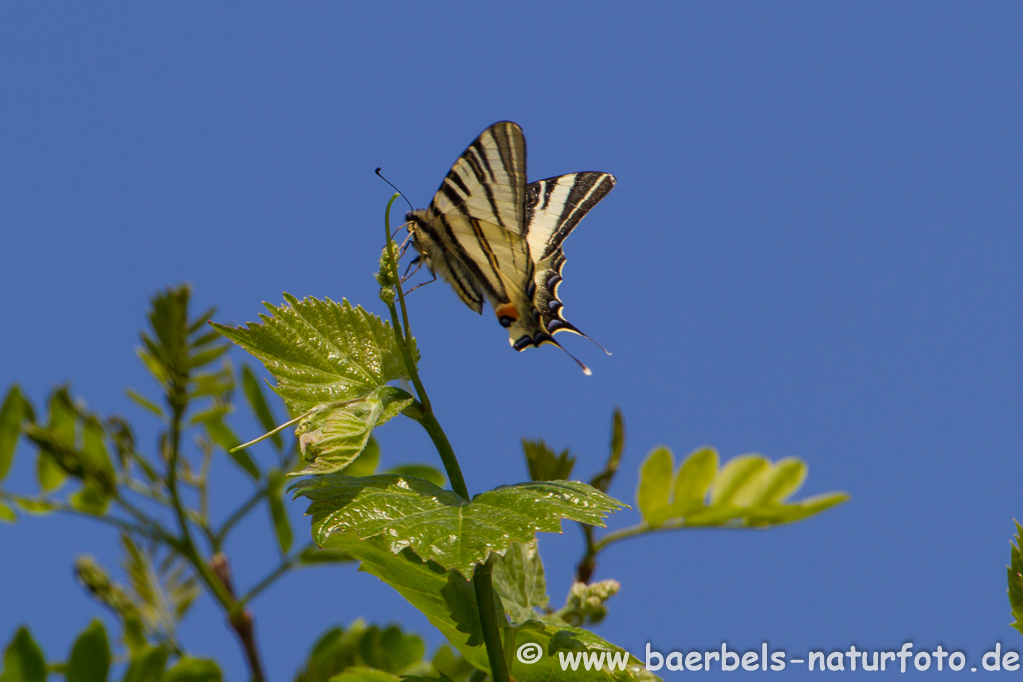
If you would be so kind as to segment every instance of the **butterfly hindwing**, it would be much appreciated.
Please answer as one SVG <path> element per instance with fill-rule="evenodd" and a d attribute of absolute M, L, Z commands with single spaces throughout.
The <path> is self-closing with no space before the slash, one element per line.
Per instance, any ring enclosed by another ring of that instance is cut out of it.
<path fill-rule="evenodd" d="M 407 217 L 414 244 L 430 269 L 450 283 L 461 300 L 474 311 L 481 312 L 483 299 L 489 300 L 501 324 L 508 329 L 513 348 L 519 350 L 548 343 L 558 344 L 551 335 L 561 330 L 583 334 L 561 316 L 562 303 L 556 295 L 565 258 L 561 244 L 582 217 L 614 187 L 615 177 L 601 172 L 574 173 L 526 184 L 526 147 L 519 125 L 505 121 L 490 126 L 467 148 L 451 168 L 427 209 L 410 212 Z"/>
<path fill-rule="evenodd" d="M 563 305 L 556 293 L 563 277 L 561 272 L 565 259 L 562 247 L 563 242 L 588 211 L 613 189 L 616 179 L 611 174 L 600 172 L 581 172 L 535 181 L 526 187 L 526 224 L 527 240 L 536 262 L 533 279 L 534 292 L 532 298 L 535 308 L 539 311 L 543 328 L 551 334 L 561 331 L 568 331 L 587 336 L 562 317 Z"/>

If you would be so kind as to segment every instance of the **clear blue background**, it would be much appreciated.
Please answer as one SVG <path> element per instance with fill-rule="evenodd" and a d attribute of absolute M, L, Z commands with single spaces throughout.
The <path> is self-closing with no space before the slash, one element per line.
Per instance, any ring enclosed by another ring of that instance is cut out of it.
<path fill-rule="evenodd" d="M 96 410 L 146 420 L 123 396 L 124 386 L 153 390 L 133 352 L 149 296 L 164 286 L 190 281 L 198 305 L 217 304 L 220 322 L 249 321 L 282 293 L 349 299 L 382 313 L 374 279 L 388 189 L 372 172 L 378 165 L 422 208 L 458 154 L 487 125 L 503 118 L 521 123 L 528 141 L 531 179 L 585 169 L 613 172 L 619 185 L 567 241 L 566 316 L 614 352 L 611 358 L 577 337 L 563 341 L 595 370 L 589 379 L 555 348 L 513 353 L 491 312 L 473 316 L 443 283 L 413 293 L 412 322 L 422 350 L 424 379 L 475 492 L 525 478 L 519 437 L 542 437 L 579 455 L 578 474 L 590 476 L 606 455 L 611 410 L 621 405 L 627 424 L 626 463 L 611 492 L 631 502 L 639 463 L 652 446 L 667 444 L 679 456 L 708 443 L 728 457 L 751 451 L 804 458 L 811 470 L 802 495 L 847 489 L 852 502 L 802 524 L 766 531 L 706 531 L 656 535 L 611 548 L 595 576 L 623 581 L 599 634 L 640 654 L 648 640 L 661 650 L 770 647 L 786 651 L 919 648 L 962 649 L 974 664 L 996 642 L 1023 649 L 1009 622 L 1005 572 L 1014 515 L 1023 515 L 1021 344 L 1023 180 L 1023 6 L 1018 3 L 519 3 L 416 3 L 168 6 L 5 3 L 0 9 L 0 383 L 19 382 L 37 403 L 64 380 Z M 63 657 L 74 636 L 99 609 L 71 578 L 72 557 L 86 551 L 116 561 L 114 534 L 89 522 L 29 518 L 0 530 L 0 642 L 27 621 L 52 657 Z M 347 567 L 294 574 L 253 605 L 270 678 L 288 680 L 319 631 L 358 617 L 403 623 L 440 642 L 423 618 L 378 580 Z M 185 624 L 183 640 L 196 654 L 219 657 L 233 681 L 245 679 L 240 651 L 217 611 L 204 598 Z M 239 584 L 251 585 L 275 559 L 264 519 L 255 518 L 229 548 Z M 576 528 L 542 541 L 553 601 L 560 603 L 582 544 Z M 413 425 L 394 422 L 381 433 L 386 463 L 434 458 L 429 442 Z M 247 488 L 228 463 L 217 468 L 222 511 Z M 10 487 L 31 483 L 29 450 L 21 449 Z M 612 528 L 635 522 L 634 510 L 613 517 Z"/>

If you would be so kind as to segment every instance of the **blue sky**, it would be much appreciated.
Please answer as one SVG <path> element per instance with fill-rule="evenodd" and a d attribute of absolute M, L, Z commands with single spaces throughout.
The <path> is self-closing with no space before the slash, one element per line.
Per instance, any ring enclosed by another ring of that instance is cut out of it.
<path fill-rule="evenodd" d="M 198 305 L 217 304 L 222 322 L 251 321 L 282 293 L 353 300 L 381 313 L 374 279 L 388 189 L 372 172 L 378 165 L 421 208 L 465 145 L 494 120 L 513 119 L 526 131 L 531 179 L 587 169 L 612 172 L 619 184 L 568 239 L 563 297 L 569 319 L 615 353 L 610 358 L 580 338 L 563 342 L 595 371 L 589 378 L 554 348 L 514 353 L 490 311 L 476 317 L 441 283 L 412 294 L 412 324 L 423 353 L 422 374 L 474 492 L 526 478 L 518 439 L 536 436 L 577 453 L 582 476 L 596 471 L 606 453 L 611 410 L 620 405 L 627 424 L 626 461 L 611 493 L 632 502 L 637 468 L 650 448 L 665 443 L 679 456 L 708 443 L 728 457 L 751 451 L 805 459 L 811 472 L 801 494 L 849 490 L 853 501 L 808 522 L 764 532 L 706 531 L 658 535 L 610 548 L 595 576 L 623 581 L 600 635 L 632 649 L 759 648 L 760 642 L 791 651 L 944 646 L 964 650 L 973 664 L 996 642 L 1021 650 L 1019 635 L 1010 629 L 1005 579 L 1013 517 L 1023 515 L 1021 360 L 1023 271 L 1022 7 L 1017 3 L 525 3 L 508 6 L 428 3 L 263 5 L 7 4 L 0 7 L 0 285 L 4 302 L 0 383 L 19 382 L 36 402 L 65 380 L 98 411 L 140 416 L 123 395 L 126 385 L 154 392 L 133 353 L 149 296 L 162 287 L 191 281 Z M 0 529 L 0 642 L 27 621 L 52 656 L 60 655 L 98 609 L 72 581 L 71 559 L 84 551 L 115 562 L 116 538 L 98 526 L 70 520 L 30 519 Z M 289 679 L 315 635 L 336 621 L 399 621 L 440 643 L 423 618 L 377 579 L 346 568 L 296 573 L 253 605 L 271 679 Z M 207 602 L 189 618 L 182 637 L 197 654 L 216 655 L 236 681 L 244 667 L 231 634 Z M 582 543 L 571 528 L 542 542 L 553 600 L 561 602 Z M 386 463 L 434 458 L 426 437 L 396 420 L 380 434 Z M 252 560 L 234 567 L 238 582 L 252 584 L 275 553 L 257 518 L 231 551 Z M 244 483 L 225 463 L 217 480 L 225 497 L 243 494 Z M 26 449 L 12 481 L 31 480 Z M 611 527 L 634 523 L 635 511 L 613 517 Z"/>

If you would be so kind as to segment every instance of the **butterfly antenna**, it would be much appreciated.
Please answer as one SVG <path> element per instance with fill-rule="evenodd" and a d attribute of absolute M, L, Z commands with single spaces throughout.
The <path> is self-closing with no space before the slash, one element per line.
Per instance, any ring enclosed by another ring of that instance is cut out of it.
<path fill-rule="evenodd" d="M 415 210 L 411 203 L 400 189 L 399 189 L 392 183 L 383 176 L 381 172 L 382 168 L 379 167 L 375 169 L 375 174 L 377 175 L 395 190 L 408 204 L 411 210 Z"/>

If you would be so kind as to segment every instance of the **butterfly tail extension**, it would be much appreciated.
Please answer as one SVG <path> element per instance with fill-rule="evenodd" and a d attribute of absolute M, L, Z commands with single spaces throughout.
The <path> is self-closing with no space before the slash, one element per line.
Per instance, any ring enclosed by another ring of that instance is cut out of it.
<path fill-rule="evenodd" d="M 538 332 L 534 336 L 524 335 L 517 340 L 510 340 L 513 349 L 520 352 L 530 347 L 537 347 L 548 344 L 556 346 L 572 359 L 581 369 L 585 375 L 589 376 L 593 375 L 591 369 L 567 350 L 555 339 L 549 334 Z M 581 335 L 586 336 L 577 331 Z"/>

